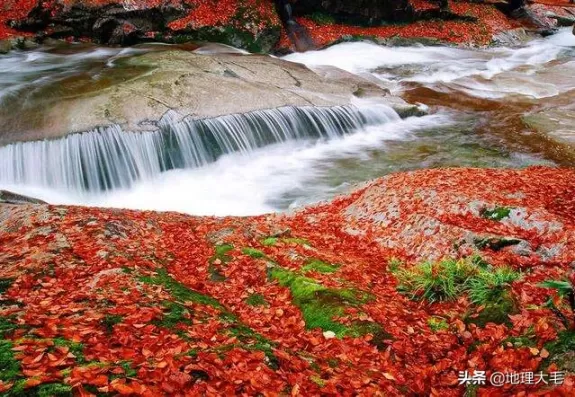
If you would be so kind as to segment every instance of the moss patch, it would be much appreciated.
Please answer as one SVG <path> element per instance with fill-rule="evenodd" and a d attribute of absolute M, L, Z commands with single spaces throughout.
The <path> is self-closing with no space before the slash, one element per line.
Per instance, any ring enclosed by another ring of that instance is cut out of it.
<path fill-rule="evenodd" d="M 18 325 L 13 322 L 14 321 L 16 317 L 13 315 L 9 316 L 0 316 L 0 338 L 4 338 L 18 328 Z"/>
<path fill-rule="evenodd" d="M 107 314 L 101 321 L 102 326 L 105 328 L 107 333 L 112 333 L 115 325 L 120 323 L 123 321 L 123 317 L 119 315 L 113 315 Z"/>
<path fill-rule="evenodd" d="M 330 264 L 317 259 L 311 259 L 307 264 L 302 267 L 302 272 L 307 272 L 314 271 L 326 274 L 335 272 L 339 269 L 339 265 Z"/>
<path fill-rule="evenodd" d="M 266 256 L 266 254 L 262 251 L 254 248 L 248 247 L 242 249 L 242 253 L 251 257 L 255 259 L 259 259 L 267 257 Z"/>
<path fill-rule="evenodd" d="M 5 340 L 0 340 L 0 380 L 6 382 L 12 382 L 19 378 L 20 370 L 20 366 L 19 362 L 15 359 L 12 350 L 13 346 L 12 342 Z"/>
<path fill-rule="evenodd" d="M 485 209 L 480 213 L 481 217 L 492 220 L 496 221 L 500 221 L 510 216 L 511 210 L 512 209 L 505 207 L 496 207 L 492 209 Z"/>
<path fill-rule="evenodd" d="M 267 306 L 268 304 L 263 295 L 259 294 L 251 294 L 246 300 L 246 304 L 247 304 L 251 306 Z"/>
<path fill-rule="evenodd" d="M 63 346 L 68 347 L 70 351 L 76 358 L 76 363 L 82 364 L 86 362 L 83 351 L 84 351 L 84 345 L 78 342 L 74 342 L 63 338 L 54 338 L 53 341 L 55 346 Z"/>
<path fill-rule="evenodd" d="M 182 302 L 186 302 L 189 301 L 222 309 L 224 308 L 217 300 L 209 296 L 190 289 L 177 281 L 170 276 L 165 269 L 157 269 L 157 276 L 150 276 L 140 277 L 140 281 L 150 284 L 156 285 L 160 285 L 167 289 L 176 299 Z"/>
<path fill-rule="evenodd" d="M 301 311 L 308 329 L 320 328 L 324 331 L 332 331 L 339 337 L 363 332 L 360 328 L 354 329 L 336 321 L 335 317 L 343 316 L 346 306 L 358 306 L 369 299 L 368 295 L 363 293 L 347 289 L 333 289 L 325 287 L 315 280 L 299 275 L 292 271 L 277 267 L 271 270 L 271 278 L 278 281 L 279 284 L 290 289 L 295 304 L 299 307 Z"/>
<path fill-rule="evenodd" d="M 432 317 L 428 319 L 428 325 L 433 332 L 438 332 L 442 330 L 446 330 L 450 327 L 449 326 L 446 320 L 440 317 Z"/>

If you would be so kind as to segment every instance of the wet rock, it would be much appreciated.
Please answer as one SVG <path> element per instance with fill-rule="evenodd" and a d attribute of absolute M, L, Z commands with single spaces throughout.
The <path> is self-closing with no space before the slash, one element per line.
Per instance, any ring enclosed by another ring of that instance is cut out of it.
<path fill-rule="evenodd" d="M 114 61 L 116 67 L 103 69 L 97 80 L 86 76 L 74 76 L 41 86 L 0 108 L 0 118 L 4 121 L 0 127 L 0 143 L 58 137 L 70 133 L 87 131 L 100 127 L 118 124 L 126 131 L 157 131 L 159 122 L 167 118 L 174 120 L 189 116 L 193 118 L 204 118 L 288 106 L 330 106 L 350 104 L 354 94 L 361 85 L 366 97 L 376 97 L 385 100 L 386 90 L 361 78 L 348 75 L 345 79 L 335 80 L 323 77 L 302 65 L 262 55 L 243 55 L 224 53 L 210 55 L 178 50 L 167 51 L 161 50 Z"/>
<path fill-rule="evenodd" d="M 34 198 L 22 195 L 8 191 L 4 190 L 0 190 L 0 204 L 18 204 L 16 205 L 24 204 L 47 204 L 44 201 Z"/>
<path fill-rule="evenodd" d="M 10 40 L 0 40 L 0 54 L 7 54 L 12 49 L 12 45 L 10 41 Z"/>

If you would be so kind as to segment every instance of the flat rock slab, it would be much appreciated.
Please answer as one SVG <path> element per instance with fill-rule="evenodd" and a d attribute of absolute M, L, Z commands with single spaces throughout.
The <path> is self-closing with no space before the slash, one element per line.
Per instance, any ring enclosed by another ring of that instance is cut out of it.
<path fill-rule="evenodd" d="M 349 75 L 342 78 L 323 76 L 302 65 L 263 55 L 250 55 L 224 52 L 208 54 L 169 48 L 117 59 L 95 75 L 85 72 L 35 87 L 32 93 L 3 105 L 0 129 L 0 145 L 18 141 L 54 138 L 71 133 L 88 131 L 100 127 L 118 124 L 125 130 L 134 132 L 156 130 L 158 122 L 170 109 L 182 117 L 205 118 L 285 106 L 332 106 L 350 104 L 355 95 L 363 97 L 383 97 L 389 94 L 384 89 L 371 82 Z M 407 104 L 394 98 L 394 105 L 400 108 Z"/>

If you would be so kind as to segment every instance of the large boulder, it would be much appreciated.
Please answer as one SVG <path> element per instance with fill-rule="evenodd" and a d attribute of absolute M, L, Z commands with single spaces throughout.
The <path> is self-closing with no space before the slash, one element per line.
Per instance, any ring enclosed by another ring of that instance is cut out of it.
<path fill-rule="evenodd" d="M 94 75 L 87 73 L 72 74 L 62 79 L 53 80 L 43 85 L 36 85 L 34 90 L 24 90 L 0 106 L 0 145 L 16 141 L 52 138 L 75 132 L 84 132 L 101 126 L 119 125 L 125 130 L 134 132 L 156 130 L 159 120 L 168 112 L 182 117 L 207 118 L 286 106 L 328 106 L 349 105 L 355 96 L 380 97 L 389 96 L 386 90 L 370 82 L 349 74 L 335 79 L 333 74 L 323 77 L 302 65 L 263 55 L 249 55 L 215 50 L 212 45 L 209 54 L 204 54 L 204 49 L 189 51 L 169 47 L 115 60 L 113 67 L 104 67 Z M 406 102 L 396 99 L 392 106 L 402 110 Z"/>

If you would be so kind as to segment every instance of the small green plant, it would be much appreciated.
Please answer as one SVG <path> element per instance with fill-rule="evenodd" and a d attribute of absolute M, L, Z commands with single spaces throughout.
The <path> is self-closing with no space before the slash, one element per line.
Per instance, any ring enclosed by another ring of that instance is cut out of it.
<path fill-rule="evenodd" d="M 411 299 L 423 299 L 432 302 L 455 299 L 458 295 L 466 290 L 469 279 L 478 273 L 478 269 L 468 261 L 464 260 L 457 260 L 447 259 L 436 263 L 428 262 L 423 263 L 412 268 L 401 268 L 396 271 L 395 274 L 399 282 L 398 290 L 403 293 L 411 295 Z"/>
<path fill-rule="evenodd" d="M 495 268 L 475 256 L 455 261 L 451 259 L 441 261 L 437 263 L 428 262 L 409 268 L 399 268 L 394 273 L 399 281 L 398 290 L 409 295 L 413 299 L 423 299 L 431 302 L 451 300 L 464 293 L 468 294 L 470 301 L 481 309 L 479 313 L 468 317 L 468 321 L 483 325 L 489 322 L 504 323 L 509 321 L 508 315 L 514 313 L 517 309 L 515 301 L 510 291 L 511 284 L 520 278 L 521 274 L 508 267 Z"/>
<path fill-rule="evenodd" d="M 539 284 L 540 287 L 554 289 L 557 293 L 561 301 L 567 300 L 567 301 L 574 316 L 575 314 L 575 289 L 569 280 L 547 280 Z M 554 313 L 562 322 L 567 329 L 571 328 L 575 328 L 575 324 L 571 324 L 567 317 L 566 317 L 556 305 L 552 297 L 549 298 L 545 306 L 554 312 Z"/>
<path fill-rule="evenodd" d="M 480 214 L 483 218 L 496 221 L 500 221 L 510 216 L 511 210 L 512 209 L 505 207 L 496 207 L 492 209 L 486 209 L 482 210 Z"/>
<path fill-rule="evenodd" d="M 400 267 L 404 266 L 404 262 L 400 259 L 395 257 L 393 257 L 388 260 L 388 270 L 393 273 L 394 273 L 400 269 Z"/>
<path fill-rule="evenodd" d="M 107 333 L 112 333 L 115 325 L 120 323 L 123 321 L 123 317 L 119 315 L 115 315 L 107 314 L 101 321 L 102 326 L 105 328 Z"/>
<path fill-rule="evenodd" d="M 491 271 L 483 270 L 479 272 L 472 278 L 468 281 L 469 294 L 470 300 L 477 305 L 485 305 L 491 303 L 501 301 L 512 283 L 520 278 L 520 273 L 519 273 L 508 267 L 501 267 Z"/>
<path fill-rule="evenodd" d="M 440 317 L 430 317 L 428 320 L 428 324 L 430 328 L 433 332 L 438 332 L 442 330 L 446 330 L 450 327 L 449 326 L 446 320 Z"/>

